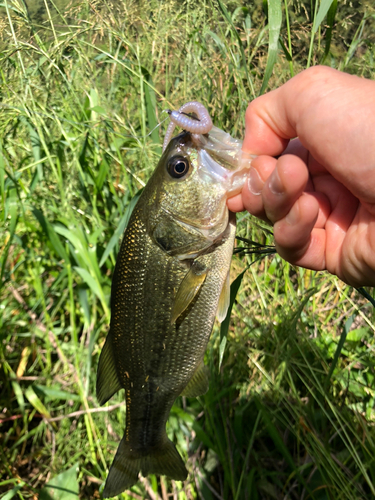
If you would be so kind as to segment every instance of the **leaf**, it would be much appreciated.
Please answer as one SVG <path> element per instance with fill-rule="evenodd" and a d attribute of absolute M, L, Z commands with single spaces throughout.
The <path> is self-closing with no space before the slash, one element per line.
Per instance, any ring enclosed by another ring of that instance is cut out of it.
<path fill-rule="evenodd" d="M 41 141 L 38 133 L 33 126 L 25 117 L 21 116 L 20 119 L 27 127 L 29 131 L 30 140 L 31 144 L 32 152 L 34 160 L 37 165 L 33 178 L 30 185 L 29 189 L 32 194 L 38 182 L 42 180 L 44 176 L 43 171 L 43 166 L 41 162 L 40 163 L 41 157 Z"/>
<path fill-rule="evenodd" d="M 347 335 L 346 340 L 349 341 L 357 342 L 362 340 L 362 339 L 368 335 L 368 331 L 367 328 L 362 327 L 350 331 Z"/>
<path fill-rule="evenodd" d="M 9 491 L 3 496 L 0 497 L 1 499 L 2 500 L 11 500 L 24 485 L 25 484 L 22 480 L 22 482 L 13 488 Z"/>
<path fill-rule="evenodd" d="M 223 15 L 232 29 L 232 31 L 238 42 L 243 64 L 245 70 L 249 88 L 250 88 L 253 95 L 255 98 L 254 86 L 250 74 L 248 70 L 246 58 L 241 38 L 235 26 L 223 1 L 221 0 L 217 0 L 220 9 Z M 280 1 L 278 0 L 272 0 L 275 1 Z"/>
<path fill-rule="evenodd" d="M 25 403 L 22 390 L 17 380 L 12 380 L 11 382 L 13 390 L 17 400 L 17 402 L 19 406 L 22 413 L 23 414 L 25 410 Z"/>
<path fill-rule="evenodd" d="M 306 482 L 299 472 L 297 467 L 293 458 L 280 435 L 279 431 L 271 420 L 270 415 L 266 406 L 262 402 L 260 398 L 256 396 L 254 400 L 258 409 L 262 415 L 265 424 L 267 428 L 268 434 L 272 440 L 275 446 L 284 457 L 285 461 L 294 473 L 299 480 L 304 486 L 309 493 L 311 493 L 310 489 Z"/>
<path fill-rule="evenodd" d="M 38 397 L 35 392 L 32 386 L 30 386 L 25 390 L 25 395 L 26 397 L 34 408 L 47 419 L 50 419 L 51 417 L 50 413 Z"/>
<path fill-rule="evenodd" d="M 20 16 L 25 20 L 26 20 L 26 17 L 24 13 L 20 10 L 10 5 L 8 4 L 10 3 L 0 3 L 0 7 L 3 8 L 7 8 L 14 11 L 14 12 Z"/>
<path fill-rule="evenodd" d="M 357 291 L 371 303 L 374 308 L 375 306 L 375 301 L 373 297 L 362 287 L 358 288 L 357 287 Z"/>
<path fill-rule="evenodd" d="M 232 308 L 239 289 L 241 283 L 245 273 L 248 269 L 248 266 L 245 270 L 240 273 L 232 283 L 230 289 L 230 302 L 226 317 L 221 325 L 220 334 L 220 342 L 219 365 L 219 369 L 220 371 L 221 363 L 223 358 L 226 341 L 224 344 L 222 339 L 226 338 L 228 333 Z"/>
<path fill-rule="evenodd" d="M 222 362 L 225 350 L 225 349 L 227 342 L 227 336 L 224 336 L 221 341 L 220 343 L 219 350 L 219 369 L 220 369 Z"/>
<path fill-rule="evenodd" d="M 57 255 L 68 263 L 69 262 L 69 258 L 66 252 L 64 247 L 61 242 L 53 227 L 44 216 L 44 214 L 38 209 L 34 208 L 32 211 L 35 217 L 38 221 L 41 226 L 43 231 L 47 237 L 54 250 Z"/>
<path fill-rule="evenodd" d="M 283 40 L 281 36 L 279 38 L 279 43 L 281 47 L 288 62 L 290 62 L 292 61 L 292 57 L 288 49 L 285 45 Z"/>
<path fill-rule="evenodd" d="M 200 441 L 206 446 L 214 451 L 216 451 L 216 447 L 212 441 L 211 440 L 209 436 L 203 429 L 197 421 L 195 421 L 193 425 L 193 428 L 195 432 L 196 436 L 196 438 Z"/>
<path fill-rule="evenodd" d="M 99 167 L 99 171 L 97 176 L 95 179 L 95 183 L 98 190 L 99 191 L 101 191 L 105 180 L 109 170 L 109 167 L 107 162 L 105 158 L 103 158 L 100 163 Z"/>
<path fill-rule="evenodd" d="M 80 401 L 81 399 L 79 395 L 51 387 L 48 387 L 40 385 L 33 385 L 33 390 L 34 388 L 35 393 L 47 398 L 50 400 L 71 400 Z"/>
<path fill-rule="evenodd" d="M 321 0 L 321 2 L 318 10 L 317 11 L 318 2 L 315 3 L 314 14 L 314 20 L 313 25 L 310 36 L 310 43 L 307 63 L 306 67 L 309 68 L 311 63 L 313 48 L 315 35 L 318 29 L 326 15 L 331 5 L 333 0 Z"/>
<path fill-rule="evenodd" d="M 89 236 L 85 234 L 82 227 L 78 226 L 72 226 L 69 228 L 59 224 L 54 224 L 54 228 L 57 234 L 59 234 L 68 240 L 74 248 L 72 255 L 80 267 L 84 267 L 91 271 L 99 283 L 102 278 L 102 276 L 98 265 L 95 247 L 95 241 L 88 242 L 87 240 Z M 91 236 L 92 238 L 95 234 L 91 232 Z"/>
<path fill-rule="evenodd" d="M 106 114 L 106 112 L 104 108 L 100 106 L 94 106 L 90 109 L 93 111 L 99 114 L 104 115 Z"/>
<path fill-rule="evenodd" d="M 103 300 L 103 294 L 101 289 L 99 285 L 96 281 L 87 270 L 80 267 L 75 266 L 74 268 L 82 278 L 84 281 L 95 295 L 101 300 Z"/>
<path fill-rule="evenodd" d="M 350 45 L 347 52 L 343 66 L 343 67 L 339 68 L 342 70 L 347 66 L 350 60 L 353 56 L 359 44 L 361 43 L 363 34 L 364 27 L 366 22 L 367 14 L 365 13 L 358 27 Z"/>
<path fill-rule="evenodd" d="M 324 62 L 325 58 L 328 56 L 330 49 L 332 34 L 336 14 L 337 10 L 337 0 L 333 0 L 327 14 L 327 23 L 328 27 L 326 31 L 325 38 L 325 48 L 324 55 L 323 55 L 321 63 Z"/>
<path fill-rule="evenodd" d="M 333 361 L 332 362 L 324 384 L 324 389 L 327 393 L 329 383 L 335 368 L 337 364 L 348 333 L 356 315 L 352 314 L 345 323 L 344 328 L 342 332 L 335 352 Z"/>
<path fill-rule="evenodd" d="M 0 196 L 2 199 L 3 204 L 4 204 L 5 198 L 5 175 L 4 177 L 5 171 L 5 164 L 1 146 L 0 144 Z M 4 210 L 4 205 L 3 208 Z"/>
<path fill-rule="evenodd" d="M 56 476 L 47 483 L 41 490 L 39 496 L 39 500 L 78 500 L 79 486 L 77 478 L 78 466 L 78 462 L 72 466 L 72 467 Z"/>
<path fill-rule="evenodd" d="M 208 29 L 205 33 L 205 34 L 210 36 L 213 39 L 217 46 L 224 56 L 225 56 L 227 52 L 225 44 L 223 42 L 217 34 L 209 30 Z"/>
<path fill-rule="evenodd" d="M 7 203 L 9 211 L 10 223 L 9 231 L 10 235 L 6 244 L 0 255 L 0 290 L 4 284 L 3 279 L 6 268 L 6 264 L 8 257 L 9 251 L 13 242 L 13 238 L 15 237 L 15 231 L 19 220 L 18 209 L 18 203 L 16 190 L 11 189 L 8 196 Z"/>
<path fill-rule="evenodd" d="M 84 315 L 88 324 L 90 324 L 91 318 L 90 309 L 87 294 L 87 289 L 83 287 L 78 287 L 78 296 L 80 304 L 84 313 Z"/>
<path fill-rule="evenodd" d="M 312 31 L 314 35 L 317 31 L 320 25 L 323 21 L 327 14 L 334 0 L 321 0 L 321 1 L 316 17 L 314 18 L 313 29 Z"/>
<path fill-rule="evenodd" d="M 153 84 L 151 76 L 147 73 L 147 82 L 151 84 L 149 85 L 145 83 L 144 87 L 146 106 L 146 111 L 147 115 L 148 125 L 151 130 L 151 138 L 153 143 L 160 146 L 160 141 L 159 132 L 157 127 L 158 125 L 158 121 L 156 115 L 156 98 L 155 93 L 153 89 Z"/>
<path fill-rule="evenodd" d="M 85 167 L 86 163 L 86 155 L 89 145 L 89 132 L 87 132 L 82 146 L 81 149 L 78 160 L 79 160 L 80 165 L 83 167 Z"/>
<path fill-rule="evenodd" d="M 282 15 L 281 4 L 280 0 L 268 0 L 268 20 L 269 42 L 268 55 L 266 67 L 261 88 L 259 94 L 263 94 L 266 89 L 273 70 L 274 65 L 276 63 L 279 45 L 278 45 L 280 33 L 282 19 Z"/>

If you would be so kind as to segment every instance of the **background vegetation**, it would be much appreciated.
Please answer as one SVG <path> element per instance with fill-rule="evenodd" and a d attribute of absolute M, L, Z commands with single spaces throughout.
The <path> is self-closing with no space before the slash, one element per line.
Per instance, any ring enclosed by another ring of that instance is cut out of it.
<path fill-rule="evenodd" d="M 125 410 L 122 393 L 101 409 L 94 392 L 97 360 L 108 328 L 110 284 L 120 240 L 136 196 L 157 163 L 165 127 L 163 109 L 176 107 L 193 98 L 206 104 L 216 125 L 241 138 L 246 106 L 256 95 L 278 86 L 309 65 L 321 63 L 368 78 L 374 78 L 374 8 L 371 2 L 276 0 L 263 1 L 141 0 L 73 2 L 6 0 L 0 7 L 0 482 L 0 498 L 47 499 L 101 498 L 99 491 L 123 431 Z M 215 327 L 206 358 L 211 370 L 210 392 L 197 400 L 179 398 L 172 410 L 167 430 L 186 460 L 190 475 L 185 484 L 149 476 L 120 498 L 127 499 L 317 499 L 367 499 L 375 497 L 375 363 L 374 314 L 372 305 L 357 292 L 331 276 L 291 267 L 276 256 L 267 256 L 250 267 L 252 256 L 240 254 L 233 259 L 234 292 L 240 284 L 229 325 Z M 246 214 L 240 214 L 238 234 L 264 244 L 272 244 L 272 234 Z"/>

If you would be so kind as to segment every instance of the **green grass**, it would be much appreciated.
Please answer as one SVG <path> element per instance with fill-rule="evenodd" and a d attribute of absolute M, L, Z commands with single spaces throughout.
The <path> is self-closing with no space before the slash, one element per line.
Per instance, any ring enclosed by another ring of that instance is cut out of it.
<path fill-rule="evenodd" d="M 0 34 L 0 499 L 100 498 L 99 490 L 123 432 L 126 412 L 121 394 L 103 408 L 98 407 L 94 389 L 98 357 L 108 329 L 110 284 L 121 236 L 137 194 L 156 165 L 166 124 L 162 111 L 195 98 L 206 105 L 216 125 L 241 138 L 248 100 L 285 82 L 308 65 L 323 63 L 370 79 L 374 72 L 374 9 L 359 2 L 307 2 L 270 0 L 268 4 L 234 1 L 128 1 L 121 3 L 44 3 L 27 5 L 22 1 L 6 1 L 1 5 Z M 276 256 L 265 256 L 244 273 L 226 332 L 216 324 L 206 359 L 212 373 L 209 394 L 196 400 L 179 398 L 172 410 L 167 430 L 186 460 L 190 475 L 185 484 L 152 477 L 145 479 L 121 498 L 179 499 L 317 499 L 371 499 L 375 494 L 374 308 L 356 291 L 329 275 L 291 267 Z M 246 214 L 239 214 L 238 235 L 272 245 L 272 233 Z M 250 255 L 233 257 L 233 280 L 252 263 Z"/>

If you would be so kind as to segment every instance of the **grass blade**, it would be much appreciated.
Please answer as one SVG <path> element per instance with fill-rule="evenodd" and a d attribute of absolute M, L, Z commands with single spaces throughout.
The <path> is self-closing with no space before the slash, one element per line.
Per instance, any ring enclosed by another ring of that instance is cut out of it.
<path fill-rule="evenodd" d="M 56 476 L 48 482 L 44 488 L 40 491 L 39 500 L 77 500 L 79 496 L 79 485 L 77 477 L 78 467 L 78 462 L 72 466 L 72 467 Z"/>
<path fill-rule="evenodd" d="M 318 12 L 314 19 L 312 34 L 316 33 L 319 27 L 325 18 L 331 6 L 335 1 L 337 5 L 337 0 L 321 0 Z"/>
<path fill-rule="evenodd" d="M 151 131 L 151 138 L 154 144 L 158 145 L 157 153 L 161 154 L 159 131 L 157 127 L 158 121 L 156 115 L 156 98 L 155 93 L 153 89 L 153 84 L 151 76 L 147 72 L 146 81 L 144 87 L 145 96 L 146 104 L 146 110 L 147 116 L 148 126 Z"/>
<path fill-rule="evenodd" d="M 324 384 L 324 391 L 327 392 L 330 381 L 333 373 L 335 369 L 347 336 L 351 326 L 354 320 L 355 315 L 351 315 L 345 323 L 343 331 L 341 334 L 334 356 L 333 360 L 332 362 Z"/>
<path fill-rule="evenodd" d="M 326 16 L 331 5 L 334 0 L 322 0 L 318 10 L 318 2 L 315 2 L 314 17 L 313 25 L 311 33 L 309 51 L 307 63 L 307 68 L 309 68 L 311 64 L 312 53 L 313 49 L 315 35 L 318 29 Z"/>
<path fill-rule="evenodd" d="M 330 51 L 332 36 L 333 27 L 335 22 L 335 18 L 337 10 L 337 0 L 333 0 L 327 14 L 327 24 L 328 26 L 326 31 L 325 40 L 325 48 L 324 53 L 322 57 L 321 63 L 323 63 L 328 55 Z"/>
<path fill-rule="evenodd" d="M 243 278 L 245 274 L 249 267 L 248 267 L 238 275 L 232 283 L 230 287 L 230 301 L 228 309 L 227 314 L 224 320 L 221 324 L 220 333 L 220 356 L 219 365 L 218 369 L 220 370 L 221 365 L 224 353 L 225 346 L 226 344 L 226 340 L 224 341 L 228 334 L 229 327 L 232 309 L 239 289 Z"/>
<path fill-rule="evenodd" d="M 276 427 L 273 423 L 270 417 L 267 409 L 262 403 L 260 399 L 256 396 L 255 401 L 257 406 L 259 410 L 262 415 L 268 430 L 270 436 L 275 446 L 283 456 L 288 465 L 301 482 L 305 487 L 309 493 L 311 493 L 310 489 L 304 479 L 300 474 L 296 466 L 295 462 L 288 449 L 284 443 Z"/>
<path fill-rule="evenodd" d="M 35 217 L 38 221 L 49 242 L 57 255 L 66 262 L 69 262 L 69 258 L 58 236 L 53 227 L 45 217 L 41 211 L 35 208 L 32 211 Z"/>
<path fill-rule="evenodd" d="M 281 4 L 280 0 L 268 0 L 268 21 L 269 41 L 268 54 L 266 68 L 264 73 L 262 85 L 260 90 L 259 95 L 261 95 L 265 92 L 275 64 L 277 59 L 279 39 L 282 20 L 282 13 Z"/>
<path fill-rule="evenodd" d="M 220 9 L 225 18 L 231 27 L 233 32 L 236 37 L 238 41 L 241 56 L 246 73 L 249 88 L 255 98 L 255 93 L 253 83 L 248 69 L 247 64 L 245 53 L 243 47 L 242 41 L 233 22 L 225 5 L 221 0 L 217 0 Z"/>
<path fill-rule="evenodd" d="M 91 290 L 107 308 L 106 302 L 104 298 L 102 289 L 98 283 L 91 275 L 87 270 L 80 267 L 75 266 L 74 268 L 81 277 L 83 280 Z"/>
<path fill-rule="evenodd" d="M 25 390 L 25 395 L 33 407 L 41 414 L 46 418 L 50 420 L 51 416 L 49 412 L 45 406 L 36 394 L 32 386 L 30 386 Z"/>

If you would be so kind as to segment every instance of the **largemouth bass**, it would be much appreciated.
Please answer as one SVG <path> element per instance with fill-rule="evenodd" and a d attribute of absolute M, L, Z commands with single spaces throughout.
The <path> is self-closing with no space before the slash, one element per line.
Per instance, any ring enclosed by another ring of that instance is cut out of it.
<path fill-rule="evenodd" d="M 105 498 L 115 496 L 136 483 L 140 472 L 145 476 L 151 473 L 166 475 L 175 480 L 186 480 L 187 472 L 183 460 L 166 434 L 166 423 L 173 403 L 180 394 L 195 398 L 208 390 L 208 378 L 203 359 L 216 314 L 223 321 L 229 304 L 229 271 L 235 236 L 235 215 L 229 213 L 226 204 L 227 197 L 240 192 L 252 159 L 241 151 L 241 143 L 214 126 L 209 134 L 201 135 L 184 132 L 170 141 L 134 209 L 125 232 L 114 273 L 112 285 L 110 330 L 100 357 L 97 376 L 97 397 L 101 406 L 120 389 L 125 388 L 126 412 L 126 429 L 110 469 L 103 494 Z"/>

